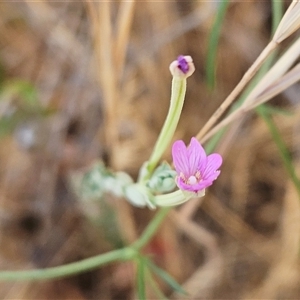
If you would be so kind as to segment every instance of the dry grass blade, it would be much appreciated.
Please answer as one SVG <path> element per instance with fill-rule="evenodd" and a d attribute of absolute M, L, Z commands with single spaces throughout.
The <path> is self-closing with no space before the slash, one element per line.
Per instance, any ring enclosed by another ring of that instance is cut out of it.
<path fill-rule="evenodd" d="M 117 139 L 116 124 L 116 118 L 117 116 L 115 112 L 117 95 L 116 83 L 115 64 L 113 56 L 112 33 L 111 22 L 110 18 L 111 12 L 111 3 L 106 1 L 99 3 L 99 31 L 97 32 L 97 36 L 99 40 L 100 51 L 99 70 L 101 73 L 101 77 L 100 79 L 104 97 L 105 109 L 104 121 L 106 126 L 106 143 L 108 148 L 112 147 L 115 143 Z"/>
<path fill-rule="evenodd" d="M 253 77 L 266 59 L 276 48 L 279 45 L 272 40 L 263 51 L 254 63 L 245 74 L 239 83 L 225 100 L 215 112 L 212 116 L 200 131 L 197 135 L 197 139 L 202 140 L 204 136 L 217 121 L 227 109 L 234 101 L 239 94 L 240 94 L 243 89 Z"/>
<path fill-rule="evenodd" d="M 248 107 L 248 110 L 252 109 L 265 102 L 284 91 L 285 90 L 292 85 L 300 80 L 300 64 L 297 64 L 295 67 L 281 78 L 265 89 L 263 93 L 262 93 L 256 98 L 254 103 Z"/>
<path fill-rule="evenodd" d="M 92 21 L 93 29 L 93 34 L 97 65 L 98 79 L 102 89 L 104 109 L 104 123 L 106 128 L 105 133 L 105 141 L 108 148 L 110 148 L 116 141 L 116 115 L 115 111 L 117 95 L 117 88 L 116 90 L 117 83 L 115 69 L 115 63 L 113 54 L 112 29 L 110 17 L 111 13 L 111 2 L 104 2 L 98 3 L 98 12 L 97 7 L 91 0 L 86 0 L 89 13 Z"/>
<path fill-rule="evenodd" d="M 274 37 L 254 63 L 245 74 L 239 83 L 231 93 L 216 111 L 197 135 L 197 139 L 201 140 L 204 136 L 217 121 L 226 110 L 233 102 L 243 89 L 253 77 L 261 66 L 267 57 L 277 48 L 278 44 L 289 36 L 300 27 L 300 5 L 298 0 L 297 1 L 293 1 L 284 16 L 278 28 L 275 33 Z M 287 63 L 288 68 L 291 66 Z M 296 53 L 296 46 L 294 50 Z"/>
<path fill-rule="evenodd" d="M 300 26 L 300 4 L 298 0 L 292 2 L 281 21 L 274 35 L 273 40 L 279 43 L 281 42 L 297 30 Z"/>
<path fill-rule="evenodd" d="M 265 91 L 274 81 L 278 79 L 290 68 L 300 55 L 300 39 L 299 37 L 282 56 L 274 65 L 264 76 L 254 88 L 245 100 L 242 106 L 247 107 L 254 102 L 256 102 L 257 97 Z"/>
<path fill-rule="evenodd" d="M 282 76 L 290 67 L 296 60 L 300 54 L 300 37 L 285 53 L 260 81 L 252 91 L 247 97 L 244 102 L 242 106 L 219 123 L 202 138 L 200 142 L 205 142 L 218 131 L 233 121 L 241 117 L 246 113 L 260 104 L 265 102 L 269 100 L 273 97 L 277 95 L 300 79 L 299 69 L 298 65 L 284 76 Z"/>
<path fill-rule="evenodd" d="M 141 165 L 149 156 L 168 109 L 171 77 L 168 68 L 169 62 L 179 54 L 194 53 L 194 60 L 200 71 L 188 83 L 188 97 L 175 138 L 188 141 L 203 120 L 208 120 L 210 114 L 240 80 L 246 66 L 250 66 L 268 43 L 272 2 L 237 1 L 231 5 L 222 28 L 223 35 L 218 46 L 218 88 L 211 95 L 202 80 L 203 66 L 205 62 L 208 37 L 217 7 L 214 1 L 138 1 L 134 0 L 106 1 L 44 1 L 35 3 L 28 1 L 23 2 L 7 1 L 0 2 L 0 77 L 6 80 L 21 78 L 36 87 L 41 103 L 55 112 L 48 116 L 23 116 L 16 131 L 28 129 L 27 121 L 44 130 L 38 131 L 38 147 L 29 151 L 18 146 L 19 136 L 12 135 L 2 140 L 0 150 L 0 238 L 2 242 L 0 252 L 0 266 L 3 271 L 59 265 L 109 251 L 135 241 L 154 215 L 146 209 L 133 208 L 126 202 L 105 194 L 101 201 L 76 203 L 73 189 L 68 180 L 69 174 L 85 172 L 107 150 L 108 164 L 112 169 L 126 171 L 135 179 Z M 253 106 L 274 96 L 299 78 L 299 61 L 292 58 L 300 48 L 299 43 L 294 54 L 288 54 L 289 63 L 276 66 L 248 103 L 234 117 L 240 117 L 226 132 L 215 150 L 223 155 L 222 175 L 204 198 L 192 200 L 172 212 L 143 253 L 182 284 L 189 293 L 188 299 L 236 299 L 281 298 L 300 299 L 299 278 L 299 205 L 295 192 L 290 186 L 276 147 L 263 120 L 244 116 Z M 134 299 L 134 269 L 131 263 L 115 263 L 108 268 L 49 284 L 7 284 L 0 281 L 0 299 L 65 299 Z M 276 113 L 273 117 L 296 165 L 299 158 L 300 145 L 298 84 L 276 98 L 276 104 L 294 112 L 290 117 Z M 294 1 L 287 12 L 275 37 L 280 38 L 291 33 L 298 25 L 299 1 Z M 232 103 L 265 58 L 279 42 L 273 39 L 252 70 L 231 96 Z M 2 99 L 0 112 L 2 121 L 21 99 L 21 95 Z M 158 282 L 159 288 L 169 298 L 176 297 L 169 288 Z M 226 111 L 207 132 L 225 118 Z M 285 43 L 279 47 L 285 51 L 292 43 Z M 163 157 L 170 162 L 170 150 Z"/>
<path fill-rule="evenodd" d="M 123 1 L 119 10 L 119 13 L 117 19 L 117 35 L 115 45 L 115 52 L 116 68 L 116 72 L 119 76 L 117 77 L 120 77 L 120 73 L 121 73 L 123 69 L 126 51 L 126 48 L 128 44 L 129 35 L 133 17 L 135 2 L 136 1 L 132 0 L 130 1 Z"/>

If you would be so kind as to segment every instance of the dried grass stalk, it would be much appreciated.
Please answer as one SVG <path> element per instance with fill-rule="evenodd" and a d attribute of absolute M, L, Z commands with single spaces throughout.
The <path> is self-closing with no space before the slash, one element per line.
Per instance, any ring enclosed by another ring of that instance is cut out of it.
<path fill-rule="evenodd" d="M 245 74 L 241 80 L 231 93 L 216 111 L 197 135 L 197 138 L 202 141 L 207 139 L 207 137 L 203 138 L 206 134 L 223 114 L 253 77 L 266 59 L 278 46 L 280 42 L 281 42 L 288 37 L 297 30 L 300 26 L 300 5 L 298 0 L 292 2 L 281 21 L 279 26 L 275 33 L 273 38 L 253 64 Z M 289 63 L 284 63 L 282 61 L 282 65 L 278 65 L 278 69 L 283 71 L 284 67 L 283 64 L 287 67 L 286 70 L 290 67 Z M 298 43 L 291 51 L 292 53 L 297 52 Z M 273 70 L 273 74 L 272 76 L 274 82 L 276 75 L 275 70 Z M 264 83 L 259 82 L 259 84 L 261 87 Z M 286 56 L 287 61 L 289 61 L 288 56 Z"/>
<path fill-rule="evenodd" d="M 300 4 L 299 0 L 294 0 L 289 7 L 282 19 L 274 35 L 273 40 L 278 43 L 282 42 L 285 39 L 295 32 L 300 26 Z"/>

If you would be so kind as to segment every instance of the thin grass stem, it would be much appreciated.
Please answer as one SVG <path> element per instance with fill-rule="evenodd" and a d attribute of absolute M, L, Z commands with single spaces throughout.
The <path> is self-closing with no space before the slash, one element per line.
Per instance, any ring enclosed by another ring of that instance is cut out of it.
<path fill-rule="evenodd" d="M 228 0 L 224 0 L 219 3 L 219 5 L 214 23 L 209 38 L 207 54 L 206 67 L 206 80 L 208 85 L 210 89 L 213 89 L 215 85 L 216 63 L 216 59 L 219 40 L 222 26 L 229 2 Z"/>
<path fill-rule="evenodd" d="M 256 111 L 259 115 L 265 122 L 266 123 L 274 141 L 279 150 L 280 155 L 284 164 L 285 168 L 295 187 L 297 191 L 300 200 L 300 181 L 296 174 L 295 170 L 293 165 L 292 158 L 287 147 L 284 142 L 276 125 L 266 110 L 263 106 L 260 106 L 256 108 Z"/>
<path fill-rule="evenodd" d="M 270 42 L 259 56 L 252 66 L 248 70 L 237 85 L 230 94 L 215 112 L 212 116 L 204 126 L 199 132 L 196 137 L 199 140 L 203 141 L 203 138 L 217 121 L 227 109 L 234 101 L 236 98 L 257 72 L 267 58 L 278 46 L 276 42 L 270 40 Z"/>

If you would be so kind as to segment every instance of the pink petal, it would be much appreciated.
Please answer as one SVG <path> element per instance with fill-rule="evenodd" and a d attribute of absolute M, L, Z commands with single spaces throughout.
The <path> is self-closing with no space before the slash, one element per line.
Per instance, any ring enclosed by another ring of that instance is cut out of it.
<path fill-rule="evenodd" d="M 202 162 L 206 160 L 206 154 L 204 149 L 196 138 L 192 137 L 190 143 L 189 148 L 188 146 L 187 150 L 189 165 L 189 175 L 193 175 L 199 170 L 199 166 L 200 166 Z"/>
<path fill-rule="evenodd" d="M 222 171 L 218 170 L 216 171 L 215 171 L 209 175 L 209 176 L 204 179 L 206 181 L 210 181 L 212 182 L 217 179 L 221 172 Z"/>
<path fill-rule="evenodd" d="M 181 172 L 187 177 L 189 177 L 189 168 L 188 155 L 186 146 L 182 140 L 177 140 L 179 141 L 175 141 L 172 147 L 172 151 L 173 163 L 178 174 L 179 176 Z"/>
<path fill-rule="evenodd" d="M 209 178 L 215 174 L 215 170 L 216 172 L 222 164 L 222 159 L 221 155 L 217 154 L 218 153 L 214 153 L 207 156 L 206 162 L 206 166 L 205 169 L 201 175 L 204 180 L 208 178 Z M 215 176 L 218 177 L 218 176 L 219 175 Z"/>

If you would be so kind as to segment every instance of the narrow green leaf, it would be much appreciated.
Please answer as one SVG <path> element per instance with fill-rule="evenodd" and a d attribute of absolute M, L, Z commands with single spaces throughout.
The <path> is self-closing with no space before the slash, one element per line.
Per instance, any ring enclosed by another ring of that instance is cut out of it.
<path fill-rule="evenodd" d="M 151 260 L 147 259 L 148 260 L 145 260 L 150 269 L 158 276 L 162 279 L 175 291 L 184 295 L 188 295 L 188 293 L 182 288 L 180 284 L 176 282 L 174 278 L 171 276 L 165 271 L 153 263 Z"/>
<path fill-rule="evenodd" d="M 153 277 L 148 268 L 146 271 L 146 279 L 149 283 L 157 297 L 157 299 L 164 300 L 168 300 L 168 299 L 163 293 L 159 287 L 157 283 Z"/>
<path fill-rule="evenodd" d="M 218 3 L 219 6 L 217 12 L 216 18 L 211 31 L 209 39 L 208 46 L 206 65 L 206 80 L 209 87 L 209 88 L 213 89 L 215 84 L 215 76 L 216 64 L 215 66 L 217 52 L 217 48 L 218 46 L 221 29 L 223 22 L 227 9 L 229 2 L 228 0 L 224 0 Z"/>
<path fill-rule="evenodd" d="M 281 0 L 272 0 L 272 33 L 276 33 L 275 32 L 282 18 L 283 14 L 283 1 Z"/>
<path fill-rule="evenodd" d="M 293 112 L 292 112 L 288 110 L 273 106 L 269 104 L 263 104 L 259 106 L 261 106 L 265 113 L 272 114 L 277 114 L 287 116 L 293 116 Z"/>
<path fill-rule="evenodd" d="M 296 174 L 291 155 L 276 125 L 269 114 L 266 113 L 262 107 L 263 106 L 260 106 L 256 108 L 256 112 L 260 115 L 265 122 L 279 151 L 282 160 L 284 164 L 286 170 L 293 183 L 294 184 L 300 199 L 300 181 L 297 175 Z"/>

